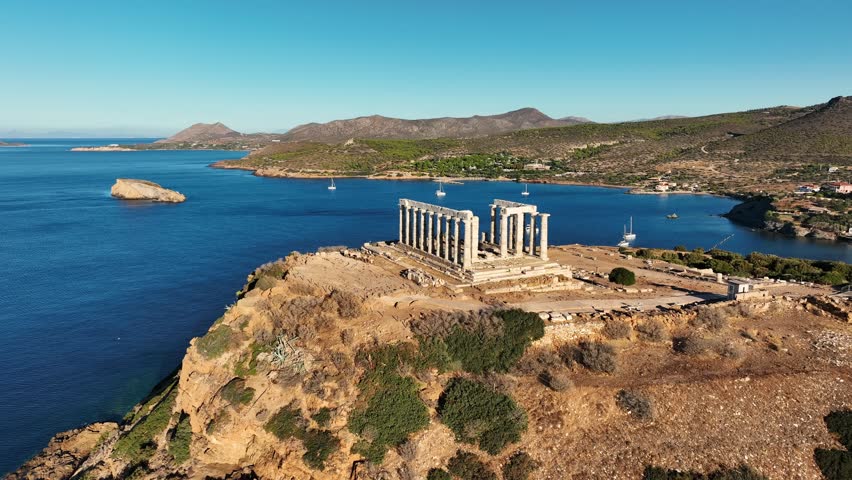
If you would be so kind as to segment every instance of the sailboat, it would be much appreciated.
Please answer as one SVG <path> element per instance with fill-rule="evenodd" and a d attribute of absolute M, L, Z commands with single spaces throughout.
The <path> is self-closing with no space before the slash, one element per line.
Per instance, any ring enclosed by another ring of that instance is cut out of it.
<path fill-rule="evenodd" d="M 627 247 L 630 245 L 630 241 L 627 239 L 628 235 L 626 230 L 626 226 L 625 225 L 623 234 L 622 239 L 617 245 L 619 247 Z"/>
<path fill-rule="evenodd" d="M 439 182 L 439 190 L 436 191 L 436 194 L 438 197 L 442 197 L 446 195 L 446 192 L 443 191 L 443 182 Z"/>
<path fill-rule="evenodd" d="M 625 232 L 623 236 L 623 239 L 629 242 L 633 241 L 635 240 L 637 236 L 636 235 L 633 231 L 633 224 L 632 215 L 630 218 L 630 227 L 629 231 Z"/>
<path fill-rule="evenodd" d="M 336 186 L 334 182 L 334 180 L 332 177 L 330 185 L 327 188 L 332 191 L 336 190 L 337 187 Z"/>
<path fill-rule="evenodd" d="M 525 188 L 523 192 L 521 192 L 521 195 L 524 196 L 529 196 L 528 187 L 527 183 L 526 185 L 525 183 Z"/>

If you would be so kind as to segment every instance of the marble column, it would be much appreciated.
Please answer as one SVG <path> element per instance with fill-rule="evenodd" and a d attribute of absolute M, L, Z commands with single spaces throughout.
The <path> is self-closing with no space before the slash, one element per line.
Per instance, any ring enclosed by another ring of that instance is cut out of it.
<path fill-rule="evenodd" d="M 536 235 L 535 233 L 536 223 L 536 219 L 537 213 L 531 213 L 530 216 L 530 223 L 529 221 L 530 230 L 528 238 L 528 255 L 535 255 L 535 239 Z"/>
<path fill-rule="evenodd" d="M 539 215 L 541 219 L 540 232 L 540 241 L 539 254 L 540 258 L 544 260 L 548 260 L 548 218 L 551 214 L 543 213 Z"/>
<path fill-rule="evenodd" d="M 419 218 L 418 241 L 418 248 L 421 250 L 425 250 L 425 240 L 424 236 L 425 232 L 425 226 L 426 212 L 424 209 L 420 209 L 418 214 L 420 218 Z"/>
<path fill-rule="evenodd" d="M 464 233 L 464 237 L 462 257 L 462 265 L 463 269 L 468 270 L 471 264 L 471 251 L 472 253 L 471 245 L 473 242 L 471 241 L 472 227 L 472 219 L 468 218 L 463 218 Z"/>
<path fill-rule="evenodd" d="M 406 233 L 407 243 L 410 247 L 414 245 L 414 232 L 413 228 L 414 222 L 414 208 L 410 206 L 406 206 L 406 215 L 407 219 L 406 226 Z"/>
<path fill-rule="evenodd" d="M 434 241 L 435 241 L 435 250 L 434 254 L 440 257 L 442 253 L 442 246 L 443 242 L 442 235 L 442 225 L 444 216 L 442 213 L 438 213 L 437 216 L 436 229 Z"/>
<path fill-rule="evenodd" d="M 399 220 L 400 224 L 399 225 L 399 244 L 405 244 L 407 239 L 405 233 L 405 219 L 406 205 L 400 205 Z"/>
<path fill-rule="evenodd" d="M 459 253 L 459 219 L 455 217 L 454 222 L 453 247 L 453 262 L 457 264 L 461 263 L 460 262 Z"/>
<path fill-rule="evenodd" d="M 515 227 L 515 256 L 523 256 L 524 225 L 525 213 L 520 212 L 516 214 Z"/>
<path fill-rule="evenodd" d="M 444 230 L 445 230 L 444 239 L 443 260 L 449 260 L 450 244 L 450 224 L 452 221 L 451 217 L 448 216 L 444 218 L 445 223 L 446 221 Z"/>
<path fill-rule="evenodd" d="M 427 230 L 426 234 L 427 238 L 426 247 L 426 252 L 432 254 L 433 252 L 433 234 L 434 212 L 429 211 L 428 214 Z"/>
<path fill-rule="evenodd" d="M 471 220 L 471 234 L 469 237 L 471 242 L 469 248 L 470 252 L 471 264 L 478 259 L 479 233 L 479 221 L 478 217 L 474 216 Z"/>
<path fill-rule="evenodd" d="M 508 228 L 507 224 L 508 222 L 508 218 L 503 209 L 501 209 L 500 216 L 500 228 L 499 232 L 500 250 L 500 257 L 506 257 L 508 252 L 507 251 L 507 240 Z"/>
<path fill-rule="evenodd" d="M 492 244 L 496 243 L 495 233 L 496 221 L 496 205 L 492 204 L 490 206 L 490 234 L 488 240 Z"/>

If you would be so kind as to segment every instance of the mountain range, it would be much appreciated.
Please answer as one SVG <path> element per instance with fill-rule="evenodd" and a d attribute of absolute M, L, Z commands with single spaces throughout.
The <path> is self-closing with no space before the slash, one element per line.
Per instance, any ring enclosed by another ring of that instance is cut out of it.
<path fill-rule="evenodd" d="M 310 123 L 297 126 L 282 134 L 243 134 L 229 128 L 221 123 L 206 124 L 198 123 L 166 139 L 158 140 L 157 144 L 211 143 L 224 144 L 255 141 L 260 139 L 275 140 L 282 142 L 297 141 L 306 141 L 328 143 L 338 143 L 353 138 L 401 139 L 453 138 L 476 137 L 528 129 L 565 126 L 592 122 L 587 118 L 577 117 L 551 118 L 535 108 L 524 108 L 502 114 L 466 117 L 447 117 L 411 120 L 374 115 L 320 123 Z"/>

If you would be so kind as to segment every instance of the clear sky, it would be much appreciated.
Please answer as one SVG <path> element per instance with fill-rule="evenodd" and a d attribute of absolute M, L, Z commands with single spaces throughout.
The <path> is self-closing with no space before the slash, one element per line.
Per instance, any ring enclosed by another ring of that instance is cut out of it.
<path fill-rule="evenodd" d="M 315 1 L 78 1 L 0 0 L 0 131 L 35 129 L 126 129 L 141 133 L 171 132 L 197 122 L 221 121 L 242 132 L 283 130 L 301 123 L 375 114 L 407 118 L 490 114 L 533 105 L 553 117 L 577 115 L 604 122 L 671 114 L 694 115 L 783 104 L 808 105 L 852 92 L 852 4 L 849 0 L 577 1 Z"/>

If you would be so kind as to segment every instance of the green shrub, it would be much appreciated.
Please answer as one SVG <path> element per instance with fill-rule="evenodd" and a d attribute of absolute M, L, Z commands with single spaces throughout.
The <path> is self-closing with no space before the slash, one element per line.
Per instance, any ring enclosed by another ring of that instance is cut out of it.
<path fill-rule="evenodd" d="M 451 474 L 463 480 L 497 480 L 496 474 L 490 469 L 473 453 L 458 450 L 455 456 L 450 459 L 448 463 L 448 469 Z"/>
<path fill-rule="evenodd" d="M 482 450 L 492 454 L 497 454 L 508 444 L 518 441 L 522 432 L 526 429 L 526 414 L 509 396 L 497 392 L 480 383 L 457 376 L 450 381 L 439 399 L 438 412 L 442 420 L 455 434 L 457 440 L 467 443 L 477 443 Z"/>
<path fill-rule="evenodd" d="M 529 479 L 531 475 L 540 465 L 528 454 L 524 452 L 517 452 L 511 456 L 502 468 L 503 476 L 503 480 L 525 480 Z"/>
<path fill-rule="evenodd" d="M 291 438 L 297 438 L 303 429 L 302 420 L 300 413 L 297 409 L 290 407 L 283 407 L 271 417 L 264 426 L 265 430 L 271 433 L 281 440 L 285 440 Z"/>
<path fill-rule="evenodd" d="M 824 417 L 824 420 L 829 431 L 836 435 L 840 443 L 845 446 L 848 450 L 852 450 L 852 410 L 842 410 L 840 411 L 835 411 Z"/>
<path fill-rule="evenodd" d="M 637 418 L 643 420 L 648 420 L 654 418 L 654 408 L 652 400 L 646 395 L 640 392 L 629 390 L 620 390 L 616 395 L 616 405 L 624 411 Z"/>
<path fill-rule="evenodd" d="M 245 380 L 241 378 L 235 378 L 223 387 L 220 394 L 221 398 L 232 405 L 241 405 L 248 404 L 253 398 L 255 391 L 253 388 L 245 387 Z"/>
<path fill-rule="evenodd" d="M 609 280 L 614 283 L 626 286 L 629 286 L 635 284 L 635 274 L 631 271 L 625 268 L 621 267 L 616 267 L 610 272 L 609 276 Z"/>
<path fill-rule="evenodd" d="M 268 290 L 274 287 L 277 282 L 277 278 L 269 275 L 262 275 L 255 281 L 254 288 L 264 291 Z"/>
<path fill-rule="evenodd" d="M 446 471 L 442 469 L 438 468 L 433 468 L 428 471 L 426 479 L 429 480 L 452 480 L 452 475 Z"/>
<path fill-rule="evenodd" d="M 814 453 L 814 458 L 815 462 L 824 476 L 827 480 L 847 480 L 852 479 L 852 452 L 839 450 L 816 449 Z"/>
<path fill-rule="evenodd" d="M 230 413 L 226 410 L 222 410 L 215 415 L 215 416 L 207 425 L 205 430 L 208 435 L 214 434 L 220 431 L 223 426 L 230 422 Z"/>
<path fill-rule="evenodd" d="M 192 438 L 192 433 L 189 415 L 182 413 L 169 441 L 168 448 L 169 453 L 173 456 L 175 462 L 179 465 L 187 461 L 190 457 L 190 446 Z"/>
<path fill-rule="evenodd" d="M 302 458 L 305 464 L 313 468 L 323 470 L 328 457 L 338 449 L 340 445 L 339 439 L 327 430 L 308 429 L 306 420 L 302 418 L 300 412 L 295 408 L 289 406 L 282 408 L 268 420 L 263 428 L 282 440 L 293 438 L 300 440 L 306 450 Z"/>
<path fill-rule="evenodd" d="M 838 450 L 816 449 L 814 453 L 814 459 L 824 476 L 829 480 L 852 479 L 852 409 L 832 412 L 824 418 L 828 430 L 836 436 L 838 440 L 847 450 Z"/>
<path fill-rule="evenodd" d="M 313 468 L 323 470 L 328 457 L 338 449 L 340 445 L 339 440 L 329 430 L 318 430 L 310 429 L 302 432 L 301 439 L 306 450 L 302 458 L 306 464 Z"/>
<path fill-rule="evenodd" d="M 669 470 L 657 467 L 647 467 L 644 472 L 643 480 L 767 480 L 767 478 L 746 465 L 742 465 L 736 468 L 722 468 L 714 471 L 708 474 L 703 474 L 689 471 L 683 472 L 676 470 Z"/>
<path fill-rule="evenodd" d="M 500 332 L 492 332 L 490 324 L 482 322 L 467 322 L 471 324 L 455 324 L 447 335 L 435 337 L 420 337 L 421 350 L 437 361 L 442 361 L 444 367 L 453 361 L 458 362 L 466 372 L 481 373 L 493 371 L 506 372 L 520 359 L 528 345 L 533 341 L 542 337 L 544 333 L 544 324 L 542 319 L 536 314 L 516 309 L 499 311 L 493 314 L 498 320 Z M 446 358 L 442 347 L 433 343 L 438 341 L 443 342 L 446 347 Z"/>
<path fill-rule="evenodd" d="M 331 409 L 327 407 L 323 407 L 314 414 L 311 418 L 321 427 L 325 427 L 329 424 L 331 417 Z"/>
<path fill-rule="evenodd" d="M 177 394 L 177 388 L 173 387 L 159 403 L 158 402 L 148 414 L 134 425 L 131 430 L 119 438 L 114 446 L 112 456 L 125 460 L 132 464 L 146 460 L 153 455 L 157 447 L 155 437 L 163 432 L 169 423 Z"/>
<path fill-rule="evenodd" d="M 399 367 L 415 356 L 407 345 L 394 345 L 388 347 L 380 348 L 362 355 L 362 360 L 372 364 L 359 383 L 360 394 L 357 407 L 350 414 L 348 425 L 350 431 L 363 438 L 353 446 L 353 451 L 362 454 L 372 463 L 381 464 L 388 448 L 397 446 L 404 442 L 410 434 L 427 427 L 429 420 L 428 409 L 418 395 L 417 387 L 412 377 L 403 377 L 398 372 Z"/>
<path fill-rule="evenodd" d="M 219 325 L 202 337 L 196 342 L 196 346 L 199 352 L 205 357 L 209 359 L 215 358 L 220 356 L 231 347 L 232 329 L 227 325 Z"/>

